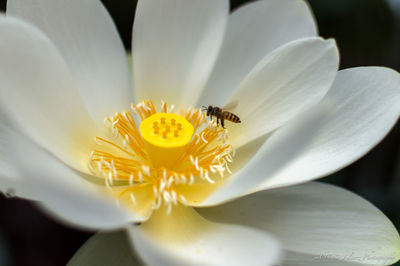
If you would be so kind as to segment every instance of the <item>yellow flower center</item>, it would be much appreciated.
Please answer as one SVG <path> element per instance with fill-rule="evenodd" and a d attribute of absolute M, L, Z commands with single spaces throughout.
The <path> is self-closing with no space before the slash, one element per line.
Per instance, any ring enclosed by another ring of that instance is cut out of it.
<path fill-rule="evenodd" d="M 192 138 L 194 131 L 193 126 L 185 119 L 180 115 L 168 113 L 156 113 L 142 121 L 140 125 L 140 131 L 145 142 L 145 147 L 150 157 L 153 166 L 160 167 L 173 168 L 184 152 L 186 146 Z"/>
<path fill-rule="evenodd" d="M 186 204 L 186 198 L 189 194 L 198 192 L 193 186 L 198 185 L 202 188 L 215 185 L 216 181 L 224 176 L 225 171 L 230 172 L 227 162 L 231 162 L 233 149 L 227 142 L 227 135 L 225 130 L 217 126 L 215 122 L 207 122 L 205 114 L 198 109 L 180 110 L 179 114 L 172 113 L 173 105 L 169 108 L 163 101 L 160 112 L 158 112 L 151 101 L 145 101 L 137 105 L 131 104 L 131 111 L 127 110 L 104 119 L 105 125 L 110 131 L 110 138 L 94 137 L 98 147 L 90 153 L 88 168 L 94 175 L 103 179 L 106 186 L 116 195 L 118 202 L 127 203 L 137 211 L 146 211 L 160 208 L 163 203 L 170 212 L 172 206 L 179 203 Z M 134 114 L 141 120 L 139 130 L 136 124 Z"/>

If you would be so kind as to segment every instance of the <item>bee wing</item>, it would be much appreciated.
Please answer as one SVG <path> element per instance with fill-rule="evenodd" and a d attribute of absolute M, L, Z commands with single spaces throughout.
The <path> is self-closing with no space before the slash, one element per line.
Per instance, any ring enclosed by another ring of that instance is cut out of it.
<path fill-rule="evenodd" d="M 237 107 L 239 103 L 238 100 L 236 100 L 231 102 L 230 102 L 225 105 L 222 109 L 225 110 L 230 111 L 228 110 L 233 110 Z"/>

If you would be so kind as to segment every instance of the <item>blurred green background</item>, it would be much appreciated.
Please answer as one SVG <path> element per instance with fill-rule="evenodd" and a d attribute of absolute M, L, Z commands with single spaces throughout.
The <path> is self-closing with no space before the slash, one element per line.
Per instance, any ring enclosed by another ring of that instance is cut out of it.
<path fill-rule="evenodd" d="M 336 38 L 341 54 L 341 68 L 370 65 L 385 66 L 400 70 L 400 0 L 385 1 L 381 0 L 309 0 L 318 24 L 320 35 L 326 38 Z M 40 212 L 30 203 L 26 201 L 0 196 L 0 265 L 38 265 L 45 266 L 64 265 L 81 245 L 91 234 L 66 227 L 52 220 Z M 353 164 L 337 173 L 323 179 L 322 181 L 335 184 L 346 188 L 360 195 L 370 201 L 385 213 L 393 222 L 400 232 L 400 127 L 399 122 L 384 140 L 367 155 Z M 130 47 L 131 31 L 136 1 L 118 0 L 102 0 L 113 17 L 128 50 Z M 250 1 L 246 0 L 230 0 L 233 8 Z M 0 9 L 5 11 L 6 0 L 0 0 Z"/>

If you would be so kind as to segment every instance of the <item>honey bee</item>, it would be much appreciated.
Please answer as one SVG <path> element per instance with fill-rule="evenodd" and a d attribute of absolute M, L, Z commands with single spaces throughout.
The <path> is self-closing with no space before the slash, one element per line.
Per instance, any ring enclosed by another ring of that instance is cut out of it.
<path fill-rule="evenodd" d="M 241 121 L 239 117 L 231 112 L 228 111 L 228 109 L 233 109 L 237 106 L 237 102 L 233 102 L 221 108 L 219 107 L 209 105 L 208 107 L 206 106 L 202 106 L 202 111 L 206 111 L 206 115 L 211 117 L 210 118 L 212 121 L 213 117 L 214 116 L 215 116 L 217 120 L 217 125 L 218 125 L 220 121 L 221 123 L 222 128 L 226 128 L 224 126 L 224 120 L 226 120 L 230 121 L 234 123 L 241 123 Z"/>

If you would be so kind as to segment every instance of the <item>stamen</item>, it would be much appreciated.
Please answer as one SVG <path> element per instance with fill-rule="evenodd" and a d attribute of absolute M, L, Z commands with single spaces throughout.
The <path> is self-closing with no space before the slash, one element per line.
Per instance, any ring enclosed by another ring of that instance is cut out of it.
<path fill-rule="evenodd" d="M 179 195 L 179 198 L 181 202 L 185 205 L 187 204 L 187 200 L 186 199 L 183 195 Z"/>
<path fill-rule="evenodd" d="M 168 180 L 166 187 L 169 189 L 174 181 L 175 182 L 177 183 L 178 181 L 174 179 L 175 178 L 171 176 Z"/>
<path fill-rule="evenodd" d="M 181 174 L 181 180 L 184 185 L 187 181 L 187 179 L 185 175 L 183 174 Z"/>
<path fill-rule="evenodd" d="M 202 140 L 206 143 L 208 143 L 208 142 L 204 137 L 204 132 L 202 132 L 201 135 L 200 135 Z"/>
<path fill-rule="evenodd" d="M 167 113 L 167 108 L 168 110 L 167 104 L 162 100 L 161 99 L 162 105 L 161 103 L 161 108 L 164 113 Z"/>
<path fill-rule="evenodd" d="M 158 196 L 155 201 L 154 206 L 153 204 L 153 209 L 156 210 L 160 208 L 162 203 L 162 201 L 161 196 Z"/>
<path fill-rule="evenodd" d="M 171 105 L 169 109 L 168 107 L 168 113 L 172 113 L 175 107 L 175 105 Z"/>
<path fill-rule="evenodd" d="M 167 215 L 168 217 L 171 213 L 172 209 L 172 205 L 169 203 L 167 206 Z"/>
<path fill-rule="evenodd" d="M 138 174 L 138 180 L 141 184 L 143 181 L 143 175 L 141 171 L 139 171 Z"/>
<path fill-rule="evenodd" d="M 177 199 L 177 195 L 175 191 L 173 189 L 170 194 L 171 195 L 171 199 L 174 205 L 177 205 L 178 203 Z"/>
<path fill-rule="evenodd" d="M 171 211 L 173 205 L 182 204 L 187 204 L 187 200 L 177 188 L 192 185 L 204 179 L 210 185 L 215 184 L 218 178 L 223 178 L 225 171 L 232 173 L 227 164 L 232 162 L 235 151 L 227 142 L 228 132 L 217 125 L 215 121 L 208 122 L 205 114 L 199 109 L 180 110 L 180 115 L 172 113 L 175 106 L 168 106 L 163 100 L 161 107 L 162 113 L 157 113 L 152 101 L 144 101 L 136 105 L 131 103 L 131 112 L 126 110 L 104 119 L 104 124 L 110 131 L 113 137 L 109 139 L 98 137 L 93 138 L 98 147 L 92 151 L 89 156 L 88 168 L 90 172 L 103 179 L 105 186 L 111 190 L 121 185 L 128 186 L 118 195 L 118 199 L 128 193 L 132 205 L 141 205 L 138 194 L 140 190 L 150 188 L 152 207 L 155 211 L 165 204 L 168 215 Z M 133 114 L 138 116 L 141 120 L 139 128 L 136 124 Z"/>
<path fill-rule="evenodd" d="M 137 204 L 136 199 L 133 193 L 130 193 L 130 197 L 133 204 L 136 205 Z"/>
<path fill-rule="evenodd" d="M 216 182 L 210 178 L 208 174 L 208 171 L 205 171 L 205 175 L 204 176 L 206 180 L 210 183 L 214 184 Z"/>

